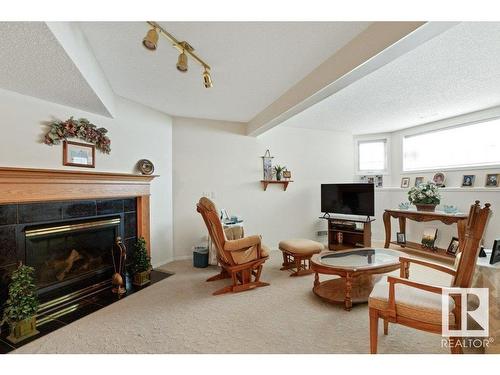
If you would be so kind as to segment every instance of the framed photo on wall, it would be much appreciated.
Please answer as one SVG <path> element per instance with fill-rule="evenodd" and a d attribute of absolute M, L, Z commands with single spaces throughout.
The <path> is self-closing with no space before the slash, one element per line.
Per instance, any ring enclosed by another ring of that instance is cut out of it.
<path fill-rule="evenodd" d="M 474 185 L 475 175 L 463 175 L 462 187 L 471 187 Z"/>
<path fill-rule="evenodd" d="M 410 184 L 410 178 L 408 177 L 403 177 L 401 180 L 401 188 L 409 188 Z"/>
<path fill-rule="evenodd" d="M 414 186 L 418 186 L 423 183 L 424 183 L 424 177 L 417 177 L 415 178 L 415 182 Z"/>
<path fill-rule="evenodd" d="M 445 180 L 446 178 L 444 173 L 440 172 L 437 172 L 433 177 L 433 182 L 439 187 L 445 187 Z"/>
<path fill-rule="evenodd" d="M 498 185 L 498 174 L 487 174 L 486 178 L 486 182 L 485 186 L 488 187 L 497 187 Z"/>
<path fill-rule="evenodd" d="M 81 143 L 68 141 L 63 141 L 63 165 L 68 166 L 86 167 L 91 168 L 95 168 L 95 146 L 90 144 Z"/>

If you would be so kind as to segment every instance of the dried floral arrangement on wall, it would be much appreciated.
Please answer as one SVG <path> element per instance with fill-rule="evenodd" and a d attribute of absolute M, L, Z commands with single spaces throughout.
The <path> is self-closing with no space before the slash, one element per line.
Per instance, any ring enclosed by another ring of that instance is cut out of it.
<path fill-rule="evenodd" d="M 65 121 L 55 121 L 49 124 L 50 128 L 44 138 L 44 143 L 48 145 L 57 145 L 63 140 L 70 138 L 78 138 L 87 142 L 95 144 L 97 149 L 104 153 L 109 154 L 111 150 L 111 141 L 106 135 L 108 131 L 104 128 L 98 128 L 88 120 L 83 118 L 76 120 L 72 117 Z"/>

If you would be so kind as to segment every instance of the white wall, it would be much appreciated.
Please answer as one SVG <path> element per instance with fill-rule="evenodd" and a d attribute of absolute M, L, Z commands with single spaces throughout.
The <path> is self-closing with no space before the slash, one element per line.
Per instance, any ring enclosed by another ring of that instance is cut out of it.
<path fill-rule="evenodd" d="M 153 180 L 151 187 L 151 244 L 153 265 L 157 266 L 173 259 L 172 240 L 172 147 L 172 119 L 167 115 L 119 97 L 115 98 L 115 118 L 112 119 L 4 90 L 0 90 L 0 129 L 2 133 L 0 140 L 0 166 L 58 169 L 69 169 L 82 170 L 77 167 L 63 167 L 62 162 L 62 145 L 50 146 L 40 143 L 47 128 L 45 124 L 53 120 L 65 120 L 71 116 L 88 118 L 91 122 L 108 129 L 112 150 L 109 156 L 96 151 L 96 171 L 133 173 L 136 162 L 142 158 L 150 159 L 155 165 L 155 173 L 161 176 Z"/>
<path fill-rule="evenodd" d="M 195 205 L 204 192 L 213 194 L 219 208 L 226 208 L 230 214 L 240 215 L 245 219 L 245 234 L 262 234 L 264 243 L 275 249 L 281 239 L 302 237 L 315 239 L 317 229 L 324 226 L 324 222 L 319 220 L 320 210 L 320 183 L 352 181 L 353 161 L 353 136 L 347 133 L 283 127 L 277 127 L 257 138 L 245 136 L 244 124 L 183 118 L 173 118 L 173 150 L 174 250 L 176 258 L 191 257 L 191 247 L 205 240 L 207 232 L 200 215 L 196 212 Z M 274 164 L 286 165 L 292 173 L 292 182 L 285 193 L 280 186 L 271 185 L 264 192 L 260 182 L 262 178 L 262 155 L 270 148 Z"/>
<path fill-rule="evenodd" d="M 493 212 L 484 237 L 486 247 L 491 247 L 495 238 L 500 238 L 500 215 L 494 213 L 500 211 L 500 188 L 484 188 L 487 173 L 500 173 L 500 167 L 468 169 L 435 170 L 420 172 L 404 172 L 402 162 L 402 146 L 404 135 L 413 134 L 495 117 L 500 116 L 500 109 L 497 107 L 431 123 L 392 133 L 382 135 L 390 138 L 390 175 L 384 177 L 384 188 L 376 190 L 376 221 L 373 227 L 373 238 L 383 240 L 385 236 L 383 228 L 382 213 L 385 208 L 396 208 L 399 203 L 408 201 L 407 193 L 409 189 L 400 189 L 401 177 L 411 177 L 410 186 L 414 185 L 415 177 L 420 176 L 424 177 L 425 181 L 431 180 L 436 172 L 444 172 L 446 176 L 445 188 L 440 189 L 442 198 L 440 204 L 455 205 L 463 212 L 468 212 L 470 206 L 475 200 L 479 200 L 483 203 L 491 203 Z M 438 227 L 438 247 L 447 248 L 452 236 L 456 236 L 456 226 L 449 226 L 436 222 L 421 223 L 407 222 L 407 239 L 411 241 L 420 242 L 424 227 Z M 462 178 L 466 174 L 476 175 L 475 183 L 473 188 L 461 188 Z M 397 231 L 397 222 L 393 220 L 393 233 Z M 481 139 L 474 139 L 470 142 L 481 142 Z M 371 135 L 372 138 L 378 135 Z"/>

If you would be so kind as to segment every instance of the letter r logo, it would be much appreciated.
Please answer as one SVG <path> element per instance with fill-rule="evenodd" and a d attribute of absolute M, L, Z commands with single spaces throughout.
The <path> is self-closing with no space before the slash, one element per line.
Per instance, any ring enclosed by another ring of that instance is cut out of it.
<path fill-rule="evenodd" d="M 442 297 L 442 336 L 447 337 L 489 337 L 489 297 L 488 288 L 448 288 L 443 290 Z M 450 327 L 450 318 L 454 320 L 453 311 L 455 307 L 452 297 L 456 297 L 456 300 L 461 302 L 460 311 L 455 311 L 455 316 L 460 319 L 460 326 L 454 327 L 455 321 Z"/>

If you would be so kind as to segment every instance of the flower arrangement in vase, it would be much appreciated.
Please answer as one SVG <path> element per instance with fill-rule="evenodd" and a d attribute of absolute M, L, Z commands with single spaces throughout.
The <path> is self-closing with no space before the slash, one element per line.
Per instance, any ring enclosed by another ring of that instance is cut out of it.
<path fill-rule="evenodd" d="M 408 193 L 409 201 L 416 206 L 418 211 L 423 211 L 434 212 L 436 206 L 440 204 L 440 194 L 437 187 L 434 183 L 429 182 L 423 183 L 410 189 Z"/>

